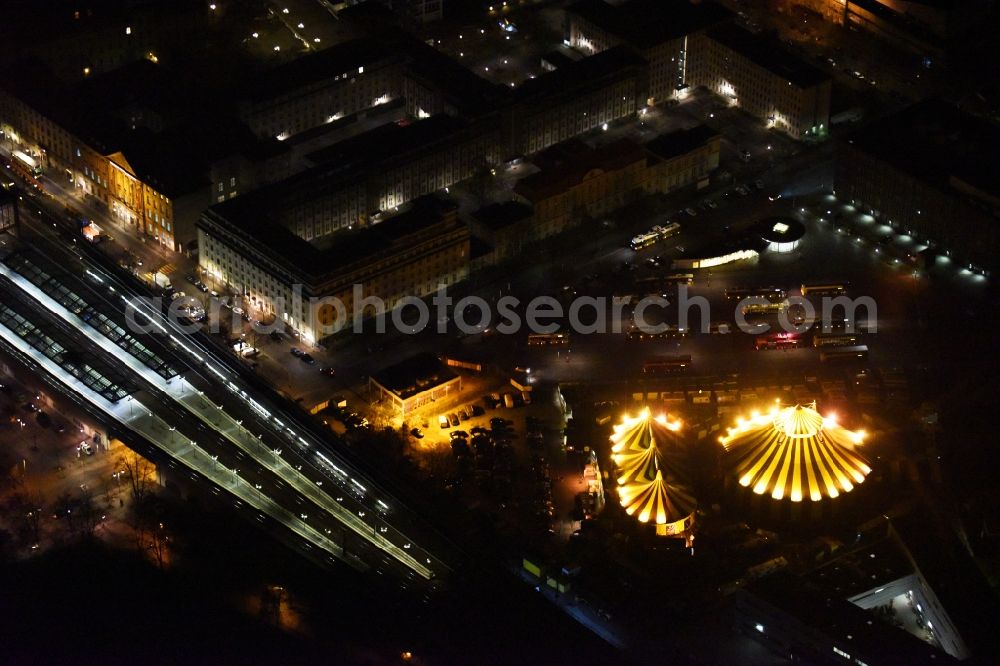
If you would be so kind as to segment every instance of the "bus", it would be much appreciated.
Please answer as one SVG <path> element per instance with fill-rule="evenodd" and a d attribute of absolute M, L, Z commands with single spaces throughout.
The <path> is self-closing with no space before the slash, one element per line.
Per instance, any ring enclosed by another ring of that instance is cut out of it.
<path fill-rule="evenodd" d="M 529 334 L 527 342 L 528 346 L 541 346 L 564 345 L 569 344 L 569 333 L 559 332 L 560 333 L 542 334 Z"/>
<path fill-rule="evenodd" d="M 691 285 L 694 280 L 694 275 L 690 273 L 676 273 L 665 276 L 663 279 L 665 283 L 679 285 Z"/>
<path fill-rule="evenodd" d="M 14 157 L 7 165 L 10 170 L 17 176 L 21 178 L 27 185 L 39 191 L 44 191 L 44 187 L 38 179 L 42 172 L 40 167 L 35 160 L 26 154 L 20 151 L 14 151 L 13 155 Z"/>
<path fill-rule="evenodd" d="M 847 283 L 803 283 L 801 286 L 801 296 L 807 296 L 811 295 L 820 296 L 838 296 L 847 294 Z"/>
<path fill-rule="evenodd" d="M 855 346 L 836 347 L 820 351 L 820 362 L 825 363 L 848 362 L 866 361 L 868 357 L 869 348 L 865 345 L 859 345 Z"/>
<path fill-rule="evenodd" d="M 813 338 L 813 348 L 832 347 L 845 347 L 858 345 L 859 335 L 854 333 L 816 333 Z"/>
<path fill-rule="evenodd" d="M 653 375 L 674 373 L 683 371 L 691 365 L 691 355 L 663 355 L 649 358 L 643 363 L 642 373 Z"/>
<path fill-rule="evenodd" d="M 726 289 L 725 293 L 728 300 L 740 301 L 746 298 L 755 297 L 761 297 L 773 303 L 783 301 L 787 298 L 787 294 L 785 290 L 774 287 L 764 287 L 762 288 L 738 288 Z"/>
<path fill-rule="evenodd" d="M 795 349 L 799 347 L 801 341 L 798 334 L 785 332 L 781 332 L 757 337 L 755 341 L 755 348 L 757 351 L 766 350 L 782 350 Z"/>
<path fill-rule="evenodd" d="M 687 336 L 687 331 L 672 325 L 666 325 L 665 330 L 655 333 L 649 332 L 645 332 L 636 327 L 629 330 L 626 337 L 630 340 L 646 342 L 652 341 L 683 338 Z"/>
<path fill-rule="evenodd" d="M 15 161 L 21 168 L 27 171 L 30 176 L 36 177 L 42 174 L 42 169 L 36 159 L 21 150 L 14 150 L 11 154 Z"/>
<path fill-rule="evenodd" d="M 778 313 L 788 308 L 788 301 L 782 301 L 780 302 L 754 303 L 745 304 L 742 308 L 742 313 L 744 316 L 749 315 L 765 315 L 771 313 Z"/>
<path fill-rule="evenodd" d="M 649 247 L 663 240 L 667 239 L 680 233 L 681 227 L 680 223 L 669 223 L 665 226 L 655 226 L 648 231 L 633 237 L 630 243 L 631 249 L 637 251 L 644 248 Z"/>

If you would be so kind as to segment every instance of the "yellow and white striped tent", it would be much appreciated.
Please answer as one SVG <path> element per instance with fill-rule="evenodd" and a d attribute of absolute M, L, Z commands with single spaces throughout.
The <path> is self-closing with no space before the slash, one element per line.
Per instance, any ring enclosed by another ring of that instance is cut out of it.
<path fill-rule="evenodd" d="M 871 470 L 868 463 L 858 450 L 865 438 L 865 431 L 852 431 L 838 425 L 834 417 L 819 415 L 814 402 L 811 406 L 776 407 L 765 413 L 754 413 L 748 418 L 740 418 L 720 440 L 728 453 L 732 468 L 741 486 L 750 487 L 755 494 L 770 494 L 776 501 L 786 498 L 799 503 L 805 496 L 814 501 L 836 497 L 862 483 Z"/>
<path fill-rule="evenodd" d="M 619 499 L 627 514 L 636 516 L 642 523 L 655 522 L 659 534 L 680 534 L 688 530 L 692 524 L 696 501 L 689 491 L 676 477 L 683 465 L 678 432 L 681 426 L 679 421 L 671 421 L 664 415 L 653 417 L 647 407 L 635 417 L 626 417 L 615 426 L 612 436 L 612 458 L 616 466 Z"/>

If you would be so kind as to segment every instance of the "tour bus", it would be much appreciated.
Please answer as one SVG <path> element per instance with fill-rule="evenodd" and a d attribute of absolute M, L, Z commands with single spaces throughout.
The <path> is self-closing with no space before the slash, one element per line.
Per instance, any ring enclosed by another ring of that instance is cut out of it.
<path fill-rule="evenodd" d="M 859 335 L 854 333 L 846 333 L 842 332 L 838 333 L 830 332 L 832 333 L 816 333 L 813 338 L 813 348 L 830 347 L 844 347 L 857 345 L 859 339 Z"/>
<path fill-rule="evenodd" d="M 728 300 L 739 301 L 751 297 L 761 297 L 766 299 L 771 302 L 780 302 L 786 300 L 787 294 L 785 290 L 774 287 L 765 287 L 763 288 L 736 288 L 726 289 L 725 293 Z"/>
<path fill-rule="evenodd" d="M 642 370 L 644 374 L 666 374 L 679 372 L 683 371 L 691 365 L 691 355 L 665 355 L 661 356 L 650 357 L 644 362 Z"/>
<path fill-rule="evenodd" d="M 680 223 L 669 223 L 665 226 L 655 226 L 648 231 L 633 237 L 630 244 L 631 249 L 636 251 L 653 245 L 663 240 L 667 239 L 680 233 L 681 227 Z"/>
<path fill-rule="evenodd" d="M 759 351 L 762 350 L 785 350 L 798 348 L 800 344 L 800 339 L 798 335 L 794 333 L 782 332 L 757 337 L 755 341 L 755 349 Z"/>
<path fill-rule="evenodd" d="M 845 295 L 847 292 L 847 283 L 803 283 L 801 286 L 801 296 L 808 296 L 813 295 L 818 296 L 834 296 Z"/>
<path fill-rule="evenodd" d="M 824 350 L 820 352 L 820 361 L 824 363 L 835 362 L 841 362 L 864 361 L 868 359 L 868 347 L 865 345 L 856 345 L 858 346 L 837 347 Z"/>
<path fill-rule="evenodd" d="M 569 344 L 569 332 L 558 332 L 549 334 L 529 334 L 527 342 L 529 346 L 538 346 L 565 345 Z"/>

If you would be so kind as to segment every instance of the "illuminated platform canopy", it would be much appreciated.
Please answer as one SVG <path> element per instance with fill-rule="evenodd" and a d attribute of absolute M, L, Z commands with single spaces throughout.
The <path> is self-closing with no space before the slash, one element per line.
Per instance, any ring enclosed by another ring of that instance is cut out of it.
<path fill-rule="evenodd" d="M 636 516 L 643 523 L 654 522 L 660 535 L 683 535 L 690 529 L 694 521 L 695 499 L 677 477 L 678 471 L 683 468 L 678 432 L 681 426 L 680 421 L 671 421 L 664 415 L 653 417 L 647 407 L 635 418 L 626 417 L 615 427 L 611 437 L 612 457 L 617 469 L 617 482 L 620 501 L 627 514 Z"/>
<path fill-rule="evenodd" d="M 836 497 L 863 482 L 870 471 L 869 463 L 856 450 L 866 437 L 864 431 L 851 431 L 838 425 L 833 417 L 824 417 L 817 413 L 814 402 L 811 406 L 777 407 L 764 414 L 755 413 L 748 419 L 741 418 L 720 440 L 730 456 L 733 471 L 742 486 L 751 488 L 755 494 L 770 494 L 776 501 L 786 498 L 799 503 L 806 496 L 813 501 Z"/>

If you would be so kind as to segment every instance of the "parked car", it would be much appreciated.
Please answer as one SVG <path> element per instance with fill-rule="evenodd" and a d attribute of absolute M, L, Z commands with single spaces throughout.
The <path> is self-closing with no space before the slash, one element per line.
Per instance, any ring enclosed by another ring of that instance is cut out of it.
<path fill-rule="evenodd" d="M 306 353 L 300 349 L 296 347 L 292 347 L 289 352 L 294 356 L 298 358 L 300 358 Z"/>
<path fill-rule="evenodd" d="M 315 359 L 308 353 L 304 353 L 298 358 L 307 364 L 312 365 L 315 363 Z"/>
<path fill-rule="evenodd" d="M 452 426 L 456 427 L 460 424 L 460 420 L 458 416 L 453 412 L 448 414 L 448 418 Z"/>
<path fill-rule="evenodd" d="M 417 439 L 421 439 L 425 436 L 424 435 L 420 428 L 416 428 L 411 429 L 410 434 Z"/>

